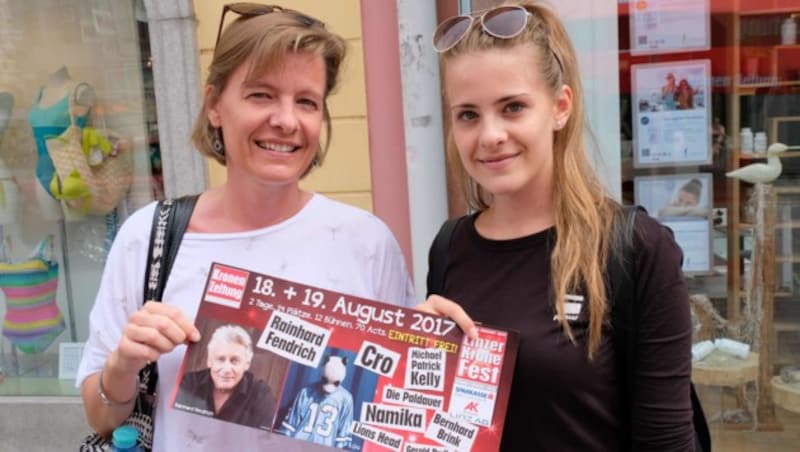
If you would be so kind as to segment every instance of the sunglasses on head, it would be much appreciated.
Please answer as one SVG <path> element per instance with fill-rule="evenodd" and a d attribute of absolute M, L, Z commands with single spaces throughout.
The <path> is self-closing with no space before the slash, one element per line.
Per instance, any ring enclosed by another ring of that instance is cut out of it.
<path fill-rule="evenodd" d="M 220 20 L 217 36 L 215 43 L 215 47 L 219 42 L 224 24 L 225 15 L 229 10 L 245 18 L 253 17 L 273 13 L 289 13 L 294 15 L 303 23 L 307 26 L 318 26 L 325 29 L 324 23 L 312 17 L 303 14 L 297 11 L 275 5 L 267 5 L 255 3 L 230 3 L 223 6 L 222 14 Z"/>
<path fill-rule="evenodd" d="M 503 39 L 510 39 L 519 35 L 525 29 L 528 19 L 531 14 L 527 9 L 521 6 L 501 6 L 483 11 L 478 17 L 474 14 L 454 16 L 447 19 L 436 28 L 433 37 L 433 45 L 436 51 L 440 53 L 448 51 L 460 42 L 468 33 L 477 17 L 484 32 L 496 38 Z"/>

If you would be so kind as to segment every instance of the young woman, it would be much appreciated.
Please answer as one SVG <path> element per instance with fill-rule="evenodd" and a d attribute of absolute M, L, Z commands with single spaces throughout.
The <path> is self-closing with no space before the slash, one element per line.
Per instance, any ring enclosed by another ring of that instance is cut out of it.
<path fill-rule="evenodd" d="M 520 331 L 521 341 L 502 441 L 502 451 L 556 450 L 619 451 L 632 441 L 634 450 L 685 451 L 694 449 L 690 387 L 691 326 L 687 288 L 681 270 L 681 253 L 669 230 L 644 214 L 637 215 L 633 237 L 638 336 L 637 343 L 635 392 L 633 406 L 621 406 L 623 389 L 616 371 L 614 346 L 609 322 L 613 298 L 607 292 L 607 260 L 623 245 L 615 240 L 622 209 L 610 198 L 591 168 L 584 143 L 584 104 L 575 52 L 562 23 L 550 9 L 528 2 L 507 4 L 470 16 L 458 16 L 444 21 L 435 32 L 434 45 L 440 53 L 450 131 L 448 151 L 474 213 L 461 219 L 454 230 L 446 262 L 441 296 L 432 294 L 419 308 L 428 312 L 452 316 L 469 334 L 473 320 Z"/>
<path fill-rule="evenodd" d="M 326 30 L 322 22 L 298 12 L 268 5 L 235 3 L 224 7 L 240 15 L 219 37 L 204 93 L 203 104 L 192 138 L 200 151 L 226 166 L 227 182 L 200 195 L 174 264 L 161 302 L 143 302 L 143 282 L 154 203 L 128 218 L 111 249 L 90 321 L 90 334 L 78 375 L 90 427 L 107 436 L 131 413 L 136 392 L 137 373 L 150 361 L 157 361 L 159 374 L 155 412 L 153 451 L 203 450 L 287 450 L 280 436 L 175 410 L 169 404 L 185 348 L 184 342 L 200 340 L 193 322 L 212 261 L 367 298 L 409 306 L 416 302 L 399 246 L 384 223 L 371 214 L 300 189 L 299 180 L 321 163 L 328 145 L 320 146 L 322 125 L 330 126 L 326 100 L 336 85 L 345 49 L 344 39 Z"/>

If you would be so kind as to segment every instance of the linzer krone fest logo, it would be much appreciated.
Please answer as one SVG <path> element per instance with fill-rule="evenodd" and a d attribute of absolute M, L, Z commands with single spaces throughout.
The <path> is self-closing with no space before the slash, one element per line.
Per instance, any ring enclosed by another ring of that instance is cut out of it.
<path fill-rule="evenodd" d="M 247 281 L 249 276 L 249 272 L 224 266 L 217 264 L 213 265 L 205 295 L 205 300 L 214 303 L 237 309 L 239 309 L 243 298 Z"/>

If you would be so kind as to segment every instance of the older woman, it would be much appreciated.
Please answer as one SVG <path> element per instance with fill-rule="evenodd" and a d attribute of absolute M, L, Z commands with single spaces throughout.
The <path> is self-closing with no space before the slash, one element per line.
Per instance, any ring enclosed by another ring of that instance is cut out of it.
<path fill-rule="evenodd" d="M 202 108 L 192 138 L 199 151 L 226 166 L 227 180 L 222 186 L 201 193 L 160 303 L 142 303 L 142 287 L 154 204 L 142 209 L 126 220 L 112 248 L 90 319 L 90 334 L 78 376 L 90 426 L 106 436 L 130 414 L 135 400 L 137 372 L 149 361 L 157 361 L 159 373 L 157 404 L 155 408 L 153 450 L 266 450 L 278 438 L 265 432 L 173 410 L 164 394 L 172 394 L 186 342 L 199 340 L 199 333 L 192 323 L 212 260 L 358 296 L 412 307 L 414 295 L 400 249 L 387 227 L 373 215 L 299 188 L 299 180 L 322 163 L 328 143 L 320 144 L 322 126 L 330 127 L 327 99 L 336 84 L 346 45 L 342 38 L 328 31 L 320 21 L 298 12 L 264 5 L 236 3 L 224 8 L 240 14 L 219 37 L 205 88 Z"/>

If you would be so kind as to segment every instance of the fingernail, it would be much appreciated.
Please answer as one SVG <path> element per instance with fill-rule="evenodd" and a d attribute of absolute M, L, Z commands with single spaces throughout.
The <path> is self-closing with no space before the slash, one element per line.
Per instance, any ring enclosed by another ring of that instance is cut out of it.
<path fill-rule="evenodd" d="M 477 327 L 473 327 L 467 333 L 470 338 L 474 340 L 477 339 L 478 339 L 479 335 L 478 336 L 478 331 Z"/>
<path fill-rule="evenodd" d="M 190 336 L 190 340 L 193 342 L 198 342 L 201 338 L 200 332 L 196 330 L 192 332 Z"/>

